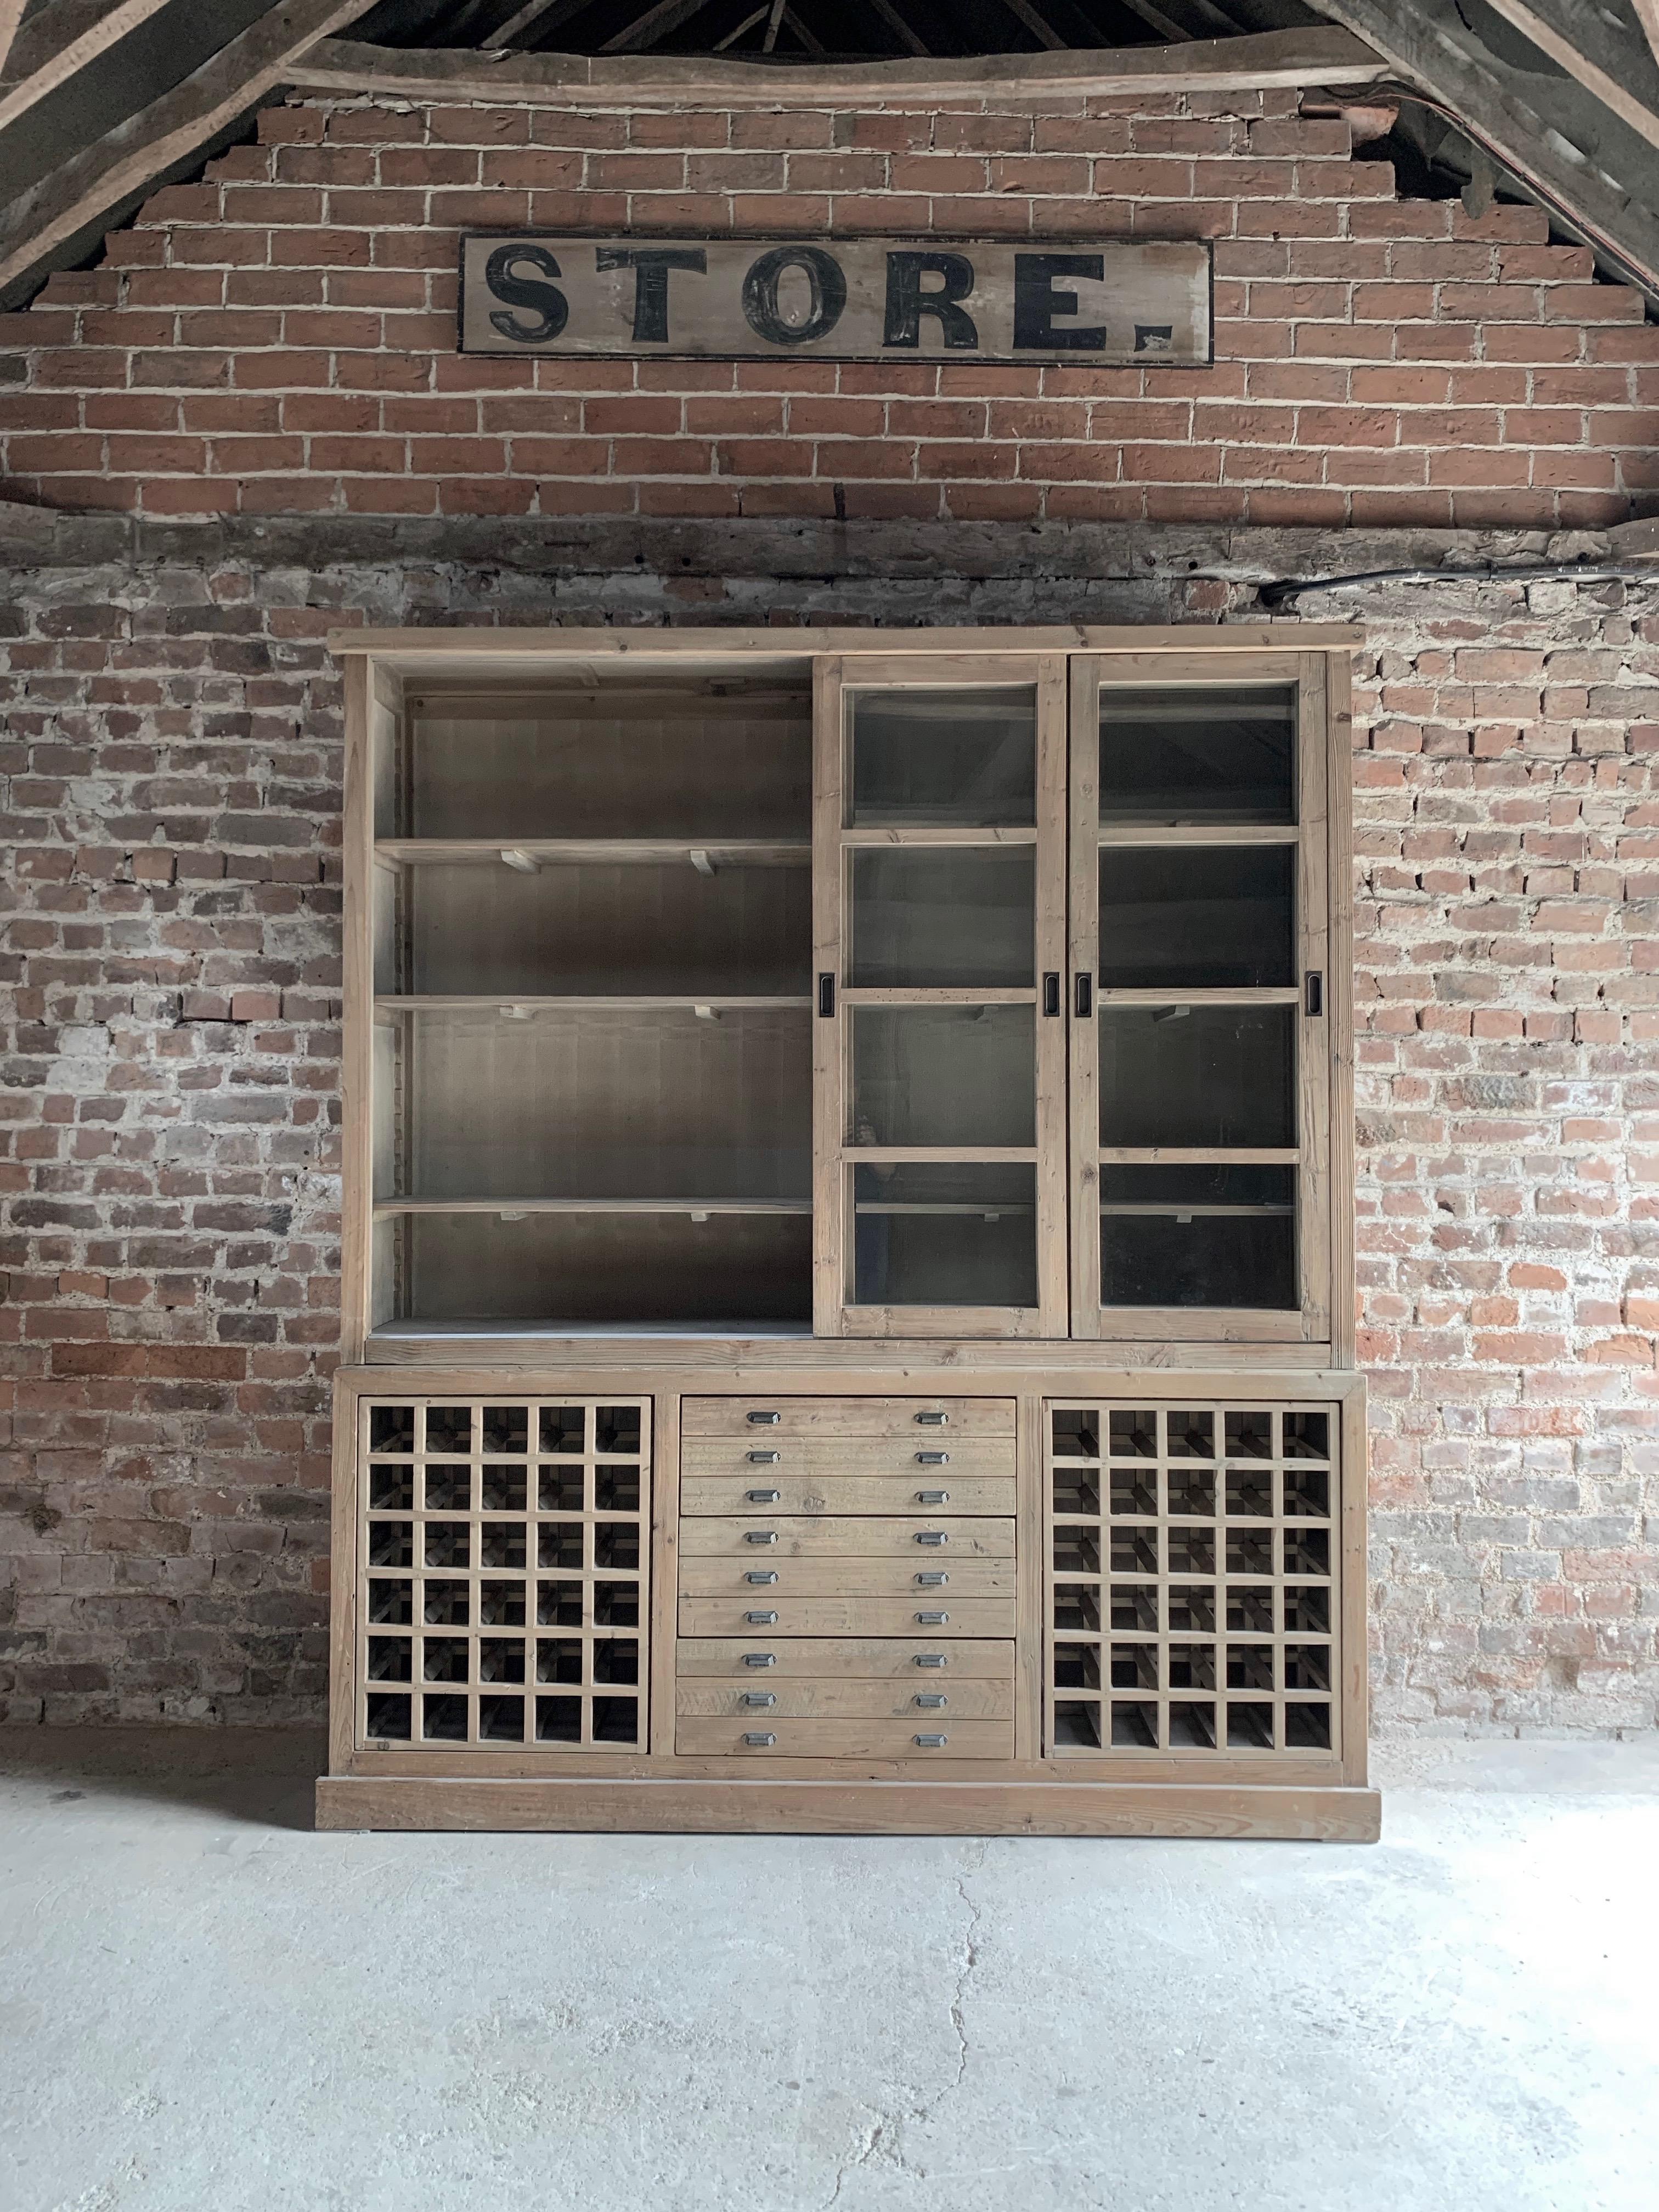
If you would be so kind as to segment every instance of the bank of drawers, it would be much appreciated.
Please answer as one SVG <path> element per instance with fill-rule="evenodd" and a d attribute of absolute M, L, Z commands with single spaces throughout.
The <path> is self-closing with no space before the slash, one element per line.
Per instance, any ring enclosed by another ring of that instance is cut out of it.
<path fill-rule="evenodd" d="M 677 1657 L 677 1748 L 682 1754 L 818 1757 L 1011 1757 L 1012 1753 L 1013 1645 L 1004 1639 L 887 1638 L 784 1638 L 753 1633 L 744 1639 L 681 1639 Z"/>
<path fill-rule="evenodd" d="M 696 1400 L 683 1403 L 676 1744 L 681 1754 L 863 1758 L 1012 1757 L 1015 1611 L 1014 1407 L 1009 1400 Z"/>

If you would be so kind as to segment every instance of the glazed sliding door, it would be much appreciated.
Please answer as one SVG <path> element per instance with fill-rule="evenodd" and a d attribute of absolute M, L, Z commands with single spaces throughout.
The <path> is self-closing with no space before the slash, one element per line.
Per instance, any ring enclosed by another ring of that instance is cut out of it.
<path fill-rule="evenodd" d="M 820 1335 L 1061 1336 L 1066 1334 L 1065 887 L 1066 679 L 1063 654 L 990 654 L 827 659 L 817 671 L 814 815 L 816 1330 Z"/>
<path fill-rule="evenodd" d="M 1331 1333 L 1330 1133 L 1327 661 L 1319 654 L 1202 653 L 1172 668 L 1169 653 L 1077 656 L 1072 665 L 1070 908 L 1073 1152 L 1072 1333 L 1077 1336 L 1224 1341 L 1328 1340 Z"/>

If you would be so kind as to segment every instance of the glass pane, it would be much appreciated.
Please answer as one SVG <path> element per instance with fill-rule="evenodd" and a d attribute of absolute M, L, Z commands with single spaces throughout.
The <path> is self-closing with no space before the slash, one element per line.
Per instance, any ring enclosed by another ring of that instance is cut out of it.
<path fill-rule="evenodd" d="M 854 1300 L 860 1304 L 1036 1306 L 1037 1303 L 1036 1170 L 1030 1166 L 916 1164 L 858 1167 L 854 1171 Z"/>
<path fill-rule="evenodd" d="M 1214 988 L 1285 986 L 1295 982 L 1293 846 L 1233 848 L 1104 849 L 1099 861 L 1101 983 L 1103 988 L 1156 988 L 1171 985 Z"/>
<path fill-rule="evenodd" d="M 1035 847 L 854 851 L 852 860 L 852 984 L 866 987 L 1030 986 L 1034 981 Z"/>
<path fill-rule="evenodd" d="M 1101 1171 L 1102 1303 L 1105 1305 L 1291 1309 L 1297 1307 L 1294 1168 L 1187 1165 L 1103 1167 Z"/>
<path fill-rule="evenodd" d="M 1035 823 L 1036 752 L 1036 691 L 1030 685 L 978 690 L 869 691 L 853 695 L 851 822 L 855 824 L 1019 825 Z"/>
<path fill-rule="evenodd" d="M 1212 689 L 1102 690 L 1100 714 L 1100 819 L 1103 823 L 1163 824 L 1279 823 L 1295 821 L 1295 690 L 1293 686 L 1232 691 Z"/>
<path fill-rule="evenodd" d="M 1296 1007 L 1167 1006 L 1103 1011 L 1098 1017 L 1100 1067 L 1100 1142 L 1106 1147 L 1162 1146 L 1204 1147 L 1289 1146 L 1297 1142 L 1294 1087 Z"/>
<path fill-rule="evenodd" d="M 854 1009 L 851 1142 L 855 1144 L 966 1147 L 1031 1146 L 1035 1141 L 1034 1010 L 1030 1007 L 928 1007 Z"/>

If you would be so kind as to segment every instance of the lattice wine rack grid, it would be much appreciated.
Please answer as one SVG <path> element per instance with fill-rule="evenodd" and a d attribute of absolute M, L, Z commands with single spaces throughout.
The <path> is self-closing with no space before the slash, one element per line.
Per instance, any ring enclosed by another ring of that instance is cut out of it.
<path fill-rule="evenodd" d="M 359 1723 L 365 1742 L 642 1751 L 647 1740 L 645 1641 L 648 1611 L 650 1403 L 505 1399 L 501 1401 L 373 1401 L 362 1405 L 359 1644 Z"/>
<path fill-rule="evenodd" d="M 1204 1405 L 1050 1405 L 1047 1416 L 1053 1547 L 1049 1564 L 1047 1747 L 1056 1757 L 1151 1753 L 1179 1758 L 1339 1749 L 1336 1408 L 1328 1407 Z"/>

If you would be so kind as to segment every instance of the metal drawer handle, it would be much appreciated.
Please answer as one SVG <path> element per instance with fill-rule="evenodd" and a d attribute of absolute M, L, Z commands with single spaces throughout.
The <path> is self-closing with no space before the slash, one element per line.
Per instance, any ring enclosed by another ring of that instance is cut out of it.
<path fill-rule="evenodd" d="M 947 1624 L 950 1617 L 946 1612 L 918 1612 L 914 1617 L 918 1625 L 943 1625 Z"/>
<path fill-rule="evenodd" d="M 744 1543 L 753 1546 L 769 1546 L 776 1543 L 778 1539 L 776 1531 L 747 1531 L 744 1534 Z"/>
<path fill-rule="evenodd" d="M 945 1693 L 915 1693 L 914 1702 L 917 1707 L 927 1709 L 940 1709 L 947 1706 L 948 1699 Z"/>
<path fill-rule="evenodd" d="M 779 1579 L 778 1571 L 750 1571 L 744 1574 L 745 1583 L 751 1585 L 774 1585 Z"/>
<path fill-rule="evenodd" d="M 948 1532 L 939 1531 L 921 1531 L 915 1534 L 914 1540 L 917 1545 L 933 1547 L 941 1547 L 948 1544 L 949 1539 Z"/>
<path fill-rule="evenodd" d="M 916 1463 L 926 1465 L 944 1465 L 949 1463 L 950 1454 L 944 1451 L 925 1451 L 915 1454 Z"/>
<path fill-rule="evenodd" d="M 753 1464 L 775 1465 L 781 1463 L 781 1451 L 775 1449 L 750 1449 L 746 1455 L 747 1460 Z"/>
<path fill-rule="evenodd" d="M 742 1703 L 748 1707 L 771 1707 L 776 1704 L 775 1693 L 759 1692 L 742 1692 Z"/>
<path fill-rule="evenodd" d="M 759 1426 L 778 1426 L 781 1422 L 781 1414 L 775 1411 L 749 1411 L 745 1417 L 749 1425 Z"/>
<path fill-rule="evenodd" d="M 945 1489 L 919 1491 L 916 1494 L 917 1502 L 930 1504 L 943 1504 L 949 1501 L 949 1492 Z"/>
<path fill-rule="evenodd" d="M 914 1656 L 913 1663 L 920 1668 L 943 1668 L 948 1665 L 948 1656 L 944 1654 L 918 1654 Z"/>
<path fill-rule="evenodd" d="M 781 1492 L 775 1489 L 765 1490 L 750 1490 L 745 1494 L 745 1502 L 756 1504 L 775 1504 L 781 1502 Z"/>
<path fill-rule="evenodd" d="M 918 1733 L 914 1739 L 915 1745 L 923 1747 L 943 1747 L 948 1743 L 948 1738 L 944 1733 L 923 1734 Z"/>
<path fill-rule="evenodd" d="M 938 1410 L 923 1410 L 915 1413 L 914 1419 L 916 1425 L 930 1426 L 942 1426 L 949 1425 L 948 1413 Z"/>
<path fill-rule="evenodd" d="M 776 1664 L 775 1655 L 769 1653 L 748 1653 L 744 1656 L 743 1662 L 747 1668 L 770 1668 Z"/>
<path fill-rule="evenodd" d="M 917 1572 L 914 1578 L 915 1583 L 921 1587 L 940 1587 L 948 1584 L 948 1574 L 943 1571 Z"/>
<path fill-rule="evenodd" d="M 747 1625 L 777 1625 L 779 1616 L 775 1611 L 751 1611 L 745 1613 L 744 1618 Z"/>
<path fill-rule="evenodd" d="M 743 1741 L 746 1746 L 757 1747 L 769 1747 L 775 1744 L 776 1739 L 775 1735 L 769 1732 L 744 1732 Z"/>

